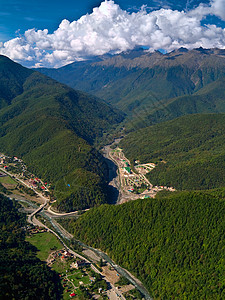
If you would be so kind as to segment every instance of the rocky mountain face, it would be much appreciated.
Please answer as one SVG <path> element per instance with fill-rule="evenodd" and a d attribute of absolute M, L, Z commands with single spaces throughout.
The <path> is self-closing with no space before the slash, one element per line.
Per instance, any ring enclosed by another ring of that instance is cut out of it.
<path fill-rule="evenodd" d="M 168 104 L 170 100 L 181 96 L 194 94 L 211 83 L 225 76 L 225 50 L 217 49 L 206 49 L 200 48 L 188 51 L 184 47 L 167 54 L 163 54 L 159 52 L 149 53 L 148 51 L 141 49 L 125 52 L 115 56 L 98 58 L 94 61 L 77 62 L 59 69 L 41 69 L 40 71 L 74 88 L 91 93 L 103 99 L 109 103 L 119 108 L 133 118 L 139 113 L 150 114 L 156 110 L 160 109 Z"/>

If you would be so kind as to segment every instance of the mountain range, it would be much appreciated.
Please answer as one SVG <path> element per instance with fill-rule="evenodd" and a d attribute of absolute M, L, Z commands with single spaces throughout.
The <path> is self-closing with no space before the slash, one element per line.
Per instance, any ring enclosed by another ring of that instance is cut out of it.
<path fill-rule="evenodd" d="M 205 49 L 201 48 L 190 50 L 181 48 L 166 54 L 157 51 L 152 53 L 142 49 L 138 49 L 126 52 L 113 56 L 98 57 L 89 61 L 80 62 L 76 62 L 64 67 L 57 69 L 39 69 L 39 71 L 74 88 L 88 92 L 102 98 L 110 104 L 126 113 L 131 120 L 138 124 L 138 119 L 145 122 L 149 125 L 155 122 L 171 119 L 180 115 L 195 113 L 199 113 L 225 111 L 225 108 L 221 102 L 224 91 L 223 85 L 220 80 L 225 76 L 225 50 L 219 49 Z M 210 92 L 211 100 L 205 95 Z M 218 85 L 221 91 L 221 95 L 218 91 Z M 219 94 L 219 103 L 217 103 L 217 97 Z"/>
<path fill-rule="evenodd" d="M 158 52 L 150 53 L 142 49 L 138 49 L 113 56 L 93 57 L 90 61 L 76 62 L 59 69 L 48 69 L 30 70 L 0 55 L 0 151 L 11 156 L 21 157 L 34 174 L 51 184 L 51 196 L 57 200 L 53 205 L 59 211 L 67 212 L 94 207 L 80 216 L 78 220 L 72 219 L 63 220 L 62 224 L 78 239 L 108 253 L 115 262 L 126 268 L 140 279 L 155 299 L 224 299 L 224 224 L 225 136 L 224 132 L 225 116 L 225 50 L 215 49 L 200 49 L 189 50 L 182 48 L 167 54 Z M 176 188 L 175 192 L 162 191 L 154 198 L 131 201 L 122 205 L 107 205 L 109 192 L 107 184 L 108 167 L 104 158 L 96 145 L 112 132 L 114 137 L 118 137 L 118 131 L 125 127 L 124 136 L 119 145 L 133 166 L 138 159 L 141 163 L 154 162 L 157 166 L 145 176 L 155 185 L 172 186 Z M 3 214 L 7 216 L 17 208 L 4 205 Z M 54 290 L 54 286 L 50 284 L 46 289 Z M 2 203 L 9 201 L 1 196 Z M 3 242 L 8 238 L 5 231 Z"/>

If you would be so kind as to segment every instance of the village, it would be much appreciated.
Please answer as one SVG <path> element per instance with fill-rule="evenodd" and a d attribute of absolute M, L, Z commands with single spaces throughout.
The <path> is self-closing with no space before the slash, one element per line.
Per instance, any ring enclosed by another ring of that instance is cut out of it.
<path fill-rule="evenodd" d="M 125 202 L 131 200 L 151 198 L 154 198 L 157 193 L 162 190 L 175 191 L 174 187 L 160 186 L 153 186 L 146 177 L 145 175 L 153 170 L 157 166 L 153 163 L 140 164 L 140 161 L 135 160 L 134 170 L 132 170 L 130 161 L 126 158 L 121 148 L 117 147 L 117 148 L 111 150 L 109 154 L 110 158 L 117 164 L 120 180 L 121 194 L 122 194 L 121 198 L 121 202 Z"/>
<path fill-rule="evenodd" d="M 26 229 L 26 240 L 38 248 L 40 252 L 39 254 L 41 259 L 46 261 L 47 265 L 58 273 L 63 289 L 63 299 L 79 299 L 80 296 L 85 295 L 86 299 L 111 299 L 111 285 L 114 284 L 114 293 L 118 299 L 126 299 L 126 296 L 137 299 L 135 296 L 138 292 L 132 284 L 119 274 L 110 264 L 103 260 L 92 251 L 90 250 L 83 250 L 82 255 L 93 259 L 91 264 L 87 259 L 84 259 L 78 254 L 63 247 L 44 227 L 34 226 L 29 224 Z M 92 264 L 94 264 L 94 270 Z"/>
<path fill-rule="evenodd" d="M 59 274 L 60 279 L 63 290 L 63 299 L 79 299 L 85 296 L 85 299 L 126 299 L 127 297 L 131 299 L 141 299 L 139 291 L 127 280 L 119 274 L 109 262 L 103 260 L 92 251 L 84 248 L 80 255 L 67 247 L 63 244 L 51 233 L 47 226 L 44 227 L 33 224 L 28 224 L 24 230 L 26 231 L 26 239 L 38 249 L 37 255 L 40 255 L 40 259 L 45 261 L 48 266 Z M 41 195 L 51 203 L 50 191 L 51 185 L 43 181 L 27 170 L 27 168 L 23 160 L 16 157 L 10 157 L 0 153 L 0 184 L 6 189 L 3 191 L 19 198 L 28 200 L 20 200 L 22 205 L 24 206 L 23 211 L 27 213 L 31 213 L 35 210 L 32 206 L 32 202 L 38 204 L 42 203 Z"/>
<path fill-rule="evenodd" d="M 28 188 L 31 190 L 27 193 L 31 193 L 29 194 L 34 195 L 36 194 L 31 192 L 33 190 L 37 191 L 42 194 L 50 200 L 50 193 L 49 189 L 51 186 L 51 184 L 47 182 L 44 182 L 39 178 L 27 170 L 27 168 L 25 164 L 22 159 L 19 158 L 14 156 L 14 157 L 7 156 L 2 153 L 0 153 L 0 177 L 4 177 L 8 175 L 9 173 L 13 175 L 12 178 L 16 179 L 18 180 Z M 21 188 L 23 188 L 24 189 L 25 188 L 21 186 Z"/>

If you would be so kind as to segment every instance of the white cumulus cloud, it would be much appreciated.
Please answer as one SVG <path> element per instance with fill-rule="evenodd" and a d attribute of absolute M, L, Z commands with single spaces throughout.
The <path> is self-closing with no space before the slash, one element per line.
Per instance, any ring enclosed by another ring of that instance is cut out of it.
<path fill-rule="evenodd" d="M 219 17 L 223 20 L 225 20 L 225 0 L 212 0 L 212 13 Z"/>
<path fill-rule="evenodd" d="M 47 29 L 43 30 L 29 29 L 22 36 L 8 41 L 0 45 L 0 53 L 27 66 L 59 67 L 77 60 L 81 60 L 94 55 L 101 55 L 109 52 L 114 53 L 118 53 L 141 45 L 149 47 L 150 52 L 161 48 L 170 51 L 178 47 L 195 48 L 201 46 L 207 48 L 225 48 L 225 29 L 212 25 L 202 26 L 201 22 L 209 14 L 217 16 L 225 20 L 225 0 L 212 0 L 210 5 L 200 5 L 195 9 L 188 11 L 180 11 L 168 9 L 163 9 L 147 12 L 144 6 L 138 11 L 131 13 L 121 9 L 114 1 L 106 0 L 98 7 L 94 8 L 92 14 L 86 14 L 76 21 L 70 22 L 64 19 L 60 24 L 58 29 L 50 34 Z"/>

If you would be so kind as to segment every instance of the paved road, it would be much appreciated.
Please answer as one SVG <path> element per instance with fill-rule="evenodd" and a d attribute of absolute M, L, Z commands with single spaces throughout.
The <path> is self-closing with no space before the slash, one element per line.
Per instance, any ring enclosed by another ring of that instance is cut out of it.
<path fill-rule="evenodd" d="M 48 204 L 49 200 L 49 199 L 45 197 L 40 193 L 37 191 L 32 187 L 26 183 L 22 180 L 16 177 L 12 174 L 2 168 L 0 168 L 0 170 L 1 170 L 5 173 L 11 177 L 13 177 L 14 180 L 19 181 L 19 182 L 35 192 L 44 202 L 44 203 L 37 208 L 31 215 L 28 215 L 28 220 L 26 220 L 30 223 L 32 223 L 31 220 L 33 216 L 39 212 Z"/>
<path fill-rule="evenodd" d="M 104 280 L 106 281 L 111 288 L 111 294 L 110 292 L 111 297 L 109 298 L 110 300 L 119 299 L 126 300 L 126 299 L 122 294 L 121 292 L 117 290 L 115 286 L 110 282 L 109 281 L 107 277 L 104 277 L 102 273 L 92 264 L 92 262 L 85 257 L 79 254 L 67 246 L 59 235 L 54 231 L 48 227 L 38 220 L 36 218 L 34 214 L 33 217 L 31 219 L 32 224 L 35 225 L 46 228 L 47 230 L 56 236 L 68 252 L 72 253 L 75 257 L 77 257 L 82 260 L 85 260 L 91 267 L 93 271 L 103 276 Z M 118 295 L 116 299 L 115 297 L 115 294 Z"/>
<path fill-rule="evenodd" d="M 38 220 L 36 219 L 35 215 L 41 212 L 44 207 L 49 203 L 49 199 L 45 197 L 34 189 L 18 178 L 14 178 L 19 181 L 23 184 L 30 188 L 44 200 L 44 204 L 39 207 L 30 215 L 28 215 L 28 222 L 45 228 L 56 236 L 65 248 L 75 256 L 85 261 L 90 264 L 92 269 L 97 273 L 102 274 L 88 259 L 77 253 L 68 247 L 63 240 L 61 236 L 70 241 L 71 237 L 72 236 L 66 235 L 66 230 L 59 227 L 63 226 L 57 226 L 54 222 L 51 217 L 47 216 L 43 211 L 41 215 L 48 219 L 57 231 L 58 233 L 48 227 Z M 80 244 L 86 248 L 90 249 L 96 253 L 105 260 L 113 266 L 117 271 L 120 274 L 126 278 L 144 295 L 146 299 L 151 300 L 152 299 L 142 284 L 133 276 L 124 269 L 117 265 L 104 253 L 99 250 L 95 249 L 84 244 L 80 242 Z M 111 284 L 105 276 L 104 279 L 108 282 L 111 287 L 111 291 L 110 295 L 112 300 L 119 299 L 126 300 L 120 291 L 116 289 L 116 287 L 112 283 Z M 12 177 L 10 173 L 0 168 L 5 173 Z M 68 215 L 67 213 L 63 215 Z"/>
<path fill-rule="evenodd" d="M 79 211 L 75 211 L 67 213 L 60 213 L 54 212 L 51 208 L 51 206 L 49 206 L 47 210 L 49 214 L 50 213 L 52 215 L 58 216 L 58 217 L 73 216 L 77 216 Z M 83 210 L 80 211 L 85 212 L 89 210 L 90 209 L 87 209 Z"/>

